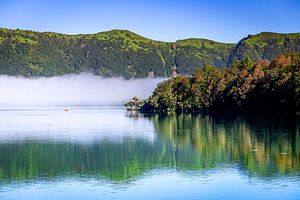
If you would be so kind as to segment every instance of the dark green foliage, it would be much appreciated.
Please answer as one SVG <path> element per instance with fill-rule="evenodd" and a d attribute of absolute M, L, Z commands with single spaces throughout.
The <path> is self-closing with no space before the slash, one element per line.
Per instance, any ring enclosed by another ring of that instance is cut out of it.
<path fill-rule="evenodd" d="M 207 65 L 202 68 L 195 71 L 194 75 L 190 77 L 182 76 L 170 79 L 158 85 L 152 96 L 145 101 L 145 105 L 141 107 L 141 112 L 156 112 L 165 113 L 169 111 L 196 112 L 224 112 L 231 111 L 254 112 L 267 112 L 294 113 L 300 110 L 300 53 L 295 53 L 278 56 L 271 64 L 266 60 L 261 60 L 255 64 L 248 58 L 241 62 L 235 64 L 237 67 L 222 69 Z"/>
<path fill-rule="evenodd" d="M 282 53 L 291 52 L 300 52 L 300 34 L 286 34 L 264 33 L 248 37 L 240 41 L 237 45 L 233 44 L 226 44 L 204 39 L 193 39 L 179 40 L 175 42 L 161 42 L 148 39 L 126 30 L 115 30 L 93 34 L 71 35 L 67 35 L 49 32 L 42 33 L 30 31 L 18 30 L 0 29 L 0 74 L 31 76 L 52 76 L 70 73 L 88 72 L 107 77 L 120 76 L 127 78 L 146 77 L 148 73 L 149 69 L 153 69 L 156 75 L 161 76 L 170 76 L 174 66 L 176 66 L 181 74 L 191 74 L 198 68 L 206 64 L 212 65 L 222 68 L 230 66 L 234 59 L 241 61 L 247 56 L 253 60 L 267 59 L 271 60 L 276 56 Z"/>
<path fill-rule="evenodd" d="M 129 100 L 130 101 L 124 104 L 124 106 L 128 109 L 126 110 L 133 111 L 139 110 L 142 104 L 142 103 L 137 97 L 133 97 L 133 98 Z"/>

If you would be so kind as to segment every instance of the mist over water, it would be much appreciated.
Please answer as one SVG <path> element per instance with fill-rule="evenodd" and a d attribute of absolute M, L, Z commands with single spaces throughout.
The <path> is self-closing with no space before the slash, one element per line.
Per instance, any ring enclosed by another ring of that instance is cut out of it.
<path fill-rule="evenodd" d="M 139 79 L 125 80 L 122 78 L 105 78 L 89 74 L 81 74 L 77 75 L 68 75 L 46 78 L 29 78 L 9 76 L 4 75 L 0 76 L 0 107 L 37 106 L 122 106 L 124 102 L 128 101 L 129 98 L 136 96 L 143 99 L 150 96 L 158 83 L 164 80 L 163 78 L 147 79 Z"/>

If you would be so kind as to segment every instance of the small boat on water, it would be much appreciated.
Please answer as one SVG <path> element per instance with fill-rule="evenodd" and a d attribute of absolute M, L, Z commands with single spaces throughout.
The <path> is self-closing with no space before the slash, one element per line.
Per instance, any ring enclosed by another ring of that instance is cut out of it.
<path fill-rule="evenodd" d="M 69 111 L 69 109 L 65 108 L 64 110 L 65 112 Z"/>

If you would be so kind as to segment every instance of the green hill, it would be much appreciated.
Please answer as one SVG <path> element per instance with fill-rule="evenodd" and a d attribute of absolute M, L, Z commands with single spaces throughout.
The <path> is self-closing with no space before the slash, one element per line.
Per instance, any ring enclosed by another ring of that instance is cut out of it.
<path fill-rule="evenodd" d="M 254 36 L 250 35 L 238 42 L 231 54 L 229 61 L 229 65 L 235 60 L 243 60 L 247 55 L 251 59 L 255 61 L 266 59 L 270 61 L 276 58 L 278 55 L 287 53 L 296 52 L 300 52 L 300 33 L 283 34 L 267 32 L 263 32 Z"/>
<path fill-rule="evenodd" d="M 169 76 L 174 66 L 178 67 L 179 72 L 185 74 L 192 74 L 196 68 L 202 67 L 205 63 L 219 67 L 227 67 L 235 60 L 242 60 L 246 55 L 254 60 L 267 59 L 272 60 L 279 54 L 289 52 L 300 52 L 300 34 L 287 34 L 263 33 L 242 39 L 238 44 L 227 44 L 204 39 L 191 39 L 179 40 L 175 42 L 165 42 L 148 39 L 126 30 L 114 30 L 92 34 L 68 35 L 50 32 L 39 32 L 20 30 L 11 30 L 2 28 L 0 31 L 0 74 L 31 76 L 52 76 L 72 73 L 89 72 L 107 77 L 120 76 L 127 78 L 147 76 L 149 70 L 153 69 L 156 75 L 163 76 Z"/>

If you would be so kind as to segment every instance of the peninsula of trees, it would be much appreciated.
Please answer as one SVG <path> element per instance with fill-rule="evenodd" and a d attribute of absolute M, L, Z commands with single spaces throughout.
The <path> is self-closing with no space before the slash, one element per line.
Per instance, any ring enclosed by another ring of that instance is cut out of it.
<path fill-rule="evenodd" d="M 268 60 L 261 60 L 257 62 L 252 62 L 248 57 L 241 62 L 235 61 L 230 68 L 219 68 L 209 65 L 205 65 L 201 68 L 196 70 L 192 76 L 186 76 L 182 75 L 172 78 L 160 83 L 150 97 L 141 103 L 136 100 L 131 102 L 135 105 L 139 106 L 140 111 L 146 113 L 167 113 L 171 111 L 192 113 L 197 112 L 222 113 L 235 113 L 239 112 L 252 113 L 273 113 L 300 114 L 300 53 L 287 53 L 279 56 L 270 63 Z"/>

